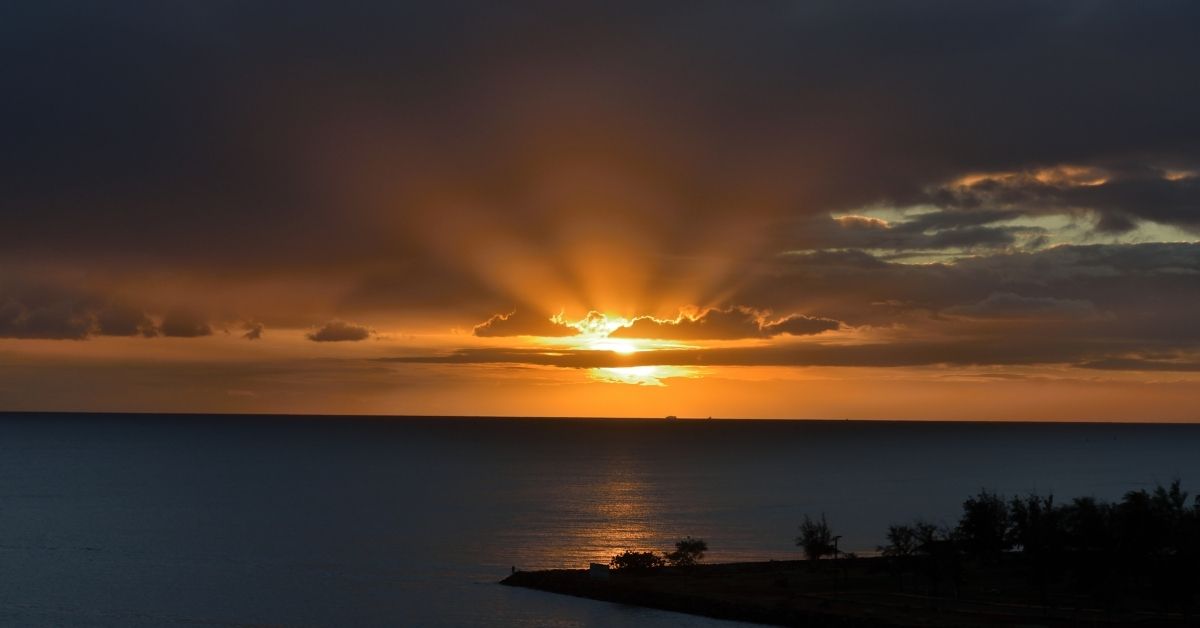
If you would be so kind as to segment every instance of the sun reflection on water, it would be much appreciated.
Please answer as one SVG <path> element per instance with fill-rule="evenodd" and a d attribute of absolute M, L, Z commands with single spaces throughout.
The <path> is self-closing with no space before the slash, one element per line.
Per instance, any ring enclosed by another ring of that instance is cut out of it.
<path fill-rule="evenodd" d="M 647 488 L 640 482 L 616 478 L 600 485 L 594 510 L 599 517 L 598 525 L 580 530 L 582 536 L 587 537 L 586 545 L 596 560 L 605 562 L 613 556 L 627 549 L 645 549 L 652 545 L 656 533 L 648 523 L 653 516 L 645 499 Z"/>

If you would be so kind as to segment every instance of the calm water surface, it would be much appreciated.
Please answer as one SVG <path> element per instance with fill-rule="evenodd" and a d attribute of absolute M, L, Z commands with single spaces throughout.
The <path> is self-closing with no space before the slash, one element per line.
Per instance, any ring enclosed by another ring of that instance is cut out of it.
<path fill-rule="evenodd" d="M 1116 498 L 1126 491 L 1179 477 L 1193 489 L 1200 487 L 1200 426 L 1070 425 L 924 423 L 290 418 L 71 415 L 0 415 L 0 624 L 28 626 L 155 626 L 179 624 L 233 626 L 608 626 L 730 626 L 734 624 L 497 586 L 510 568 L 581 567 L 627 548 L 664 548 L 688 533 L 709 540 L 712 561 L 798 557 L 792 540 L 802 515 L 825 513 L 848 549 L 869 550 L 881 541 L 886 524 L 919 516 L 952 522 L 964 497 L 982 487 L 1012 494 L 1033 491 Z"/>

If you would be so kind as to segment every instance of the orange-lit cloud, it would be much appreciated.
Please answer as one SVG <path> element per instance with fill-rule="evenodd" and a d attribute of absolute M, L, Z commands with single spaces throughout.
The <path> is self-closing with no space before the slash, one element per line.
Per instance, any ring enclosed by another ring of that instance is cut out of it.
<path fill-rule="evenodd" d="M 771 321 L 767 313 L 744 307 L 730 307 L 725 309 L 711 308 L 696 315 L 680 314 L 675 319 L 659 319 L 649 316 L 637 317 L 628 325 L 617 328 L 608 335 L 613 338 L 636 338 L 690 340 L 723 340 L 773 337 L 781 334 L 800 335 L 810 335 L 837 329 L 842 325 L 835 320 L 797 315 L 791 315 Z"/>

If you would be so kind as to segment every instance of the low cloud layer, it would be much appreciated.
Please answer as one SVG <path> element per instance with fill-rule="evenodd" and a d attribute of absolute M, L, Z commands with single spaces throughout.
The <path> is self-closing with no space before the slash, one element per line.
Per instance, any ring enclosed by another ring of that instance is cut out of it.
<path fill-rule="evenodd" d="M 206 318 L 186 308 L 174 308 L 162 315 L 160 323 L 146 310 L 129 302 L 105 295 L 100 291 L 84 289 L 51 281 L 0 281 L 0 338 L 66 340 L 84 340 L 93 336 L 137 336 L 152 338 L 157 336 L 193 338 L 212 335 L 212 327 Z"/>
<path fill-rule="evenodd" d="M 0 337 L 32 339 L 85 339 L 94 327 L 94 321 L 90 313 L 82 312 L 66 304 L 28 306 L 24 303 L 10 299 L 0 306 Z"/>
<path fill-rule="evenodd" d="M 153 337 L 159 334 L 159 330 L 152 319 L 141 309 L 127 304 L 115 304 L 96 313 L 96 331 L 99 335 L 120 336 L 134 336 Z"/>
<path fill-rule="evenodd" d="M 241 337 L 248 340 L 258 340 L 262 338 L 266 327 L 262 323 L 256 322 L 248 322 L 243 325 L 244 332 Z"/>
<path fill-rule="evenodd" d="M 438 363 L 505 362 L 585 368 L 652 365 L 904 367 L 934 365 L 1066 365 L 1095 370 L 1190 371 L 1200 348 L 1200 329 L 1193 323 L 1200 314 L 1200 243 L 1149 243 L 1124 245 L 1060 246 L 1034 252 L 1007 252 L 929 264 L 895 263 L 861 251 L 829 251 L 783 255 L 762 263 L 757 274 L 744 278 L 736 298 L 779 311 L 820 311 L 829 317 L 791 316 L 776 320 L 744 306 L 708 310 L 698 315 L 670 319 L 640 318 L 610 334 L 615 338 L 650 338 L 700 341 L 775 338 L 766 346 L 647 351 L 626 356 L 604 351 L 566 350 L 548 354 L 518 349 L 469 349 L 411 360 Z M 814 335 L 844 327 L 853 333 L 835 344 Z"/>
<path fill-rule="evenodd" d="M 913 341 L 843 345 L 816 343 L 701 349 L 674 349 L 623 354 L 594 350 L 568 350 L 549 352 L 531 349 L 462 349 L 445 355 L 411 356 L 386 359 L 392 362 L 442 364 L 525 364 L 574 368 L 611 368 L 664 365 L 679 366 L 906 367 L 944 365 L 970 366 L 1093 365 L 1104 355 L 1126 352 L 1130 347 L 1121 343 L 1099 342 L 1071 339 L 1054 342 L 995 338 L 964 341 Z"/>
<path fill-rule="evenodd" d="M 1028 297 L 1006 292 L 998 292 L 975 304 L 955 306 L 942 310 L 948 315 L 985 320 L 1008 320 L 1015 321 L 1038 320 L 1084 320 L 1096 318 L 1099 314 L 1094 304 L 1086 300 L 1062 299 L 1047 297 Z"/>
<path fill-rule="evenodd" d="M 963 258 L 941 263 L 897 263 L 860 251 L 826 251 L 778 256 L 762 263 L 760 273 L 744 281 L 734 298 L 780 311 L 815 311 L 851 326 L 893 326 L 943 327 L 953 324 L 938 317 L 968 319 L 957 322 L 956 334 L 984 327 L 987 320 L 1026 318 L 1029 324 L 1019 329 L 1007 328 L 1004 333 L 1034 336 L 1050 333 L 1093 334 L 1132 341 L 1168 340 L 1186 345 L 1200 340 L 1200 330 L 1189 321 L 1200 311 L 1200 243 L 1145 243 L 1109 245 L 1065 245 L 1032 252 L 1007 252 Z M 1077 323 L 1063 330 L 1064 322 Z"/>
<path fill-rule="evenodd" d="M 165 315 L 160 326 L 160 331 L 164 337 L 173 337 L 192 338 L 212 335 L 213 331 L 206 319 L 189 310 L 172 310 Z"/>
<path fill-rule="evenodd" d="M 659 319 L 647 316 L 635 318 L 630 325 L 616 329 L 608 336 L 615 338 L 641 338 L 675 340 L 729 340 L 755 338 L 768 338 L 783 334 L 796 335 L 810 335 L 840 328 L 840 323 L 836 320 L 795 315 L 771 321 L 768 314 L 746 307 L 731 307 L 723 309 L 712 308 L 694 316 L 682 314 L 674 319 Z"/>
<path fill-rule="evenodd" d="M 498 314 L 473 328 L 473 335 L 480 337 L 501 337 L 524 336 L 559 337 L 573 336 L 579 333 L 580 329 L 567 325 L 556 318 L 536 314 L 523 310 L 515 310 L 507 314 Z"/>
<path fill-rule="evenodd" d="M 346 342 L 361 341 L 370 338 L 373 332 L 370 328 L 341 321 L 329 321 L 306 335 L 307 339 L 317 342 Z"/>

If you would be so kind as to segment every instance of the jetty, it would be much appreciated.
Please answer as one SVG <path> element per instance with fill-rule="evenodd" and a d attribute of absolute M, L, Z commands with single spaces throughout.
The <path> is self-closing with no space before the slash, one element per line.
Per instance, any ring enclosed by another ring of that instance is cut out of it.
<path fill-rule="evenodd" d="M 1048 628 L 1130 626 L 1158 627 L 1200 625 L 1195 616 L 1155 609 L 1152 602 L 1143 600 L 1120 608 L 1103 608 L 1093 599 L 1076 598 L 1070 603 L 1042 606 L 1026 586 L 1020 557 L 1011 557 L 966 583 L 899 582 L 883 558 L 867 557 L 839 561 L 823 560 L 818 567 L 805 560 L 694 565 L 690 567 L 661 567 L 631 572 L 627 570 L 567 569 L 516 572 L 503 580 L 502 584 L 592 599 L 733 620 L 773 625 L 822 627 L 1013 626 L 1036 626 Z"/>

